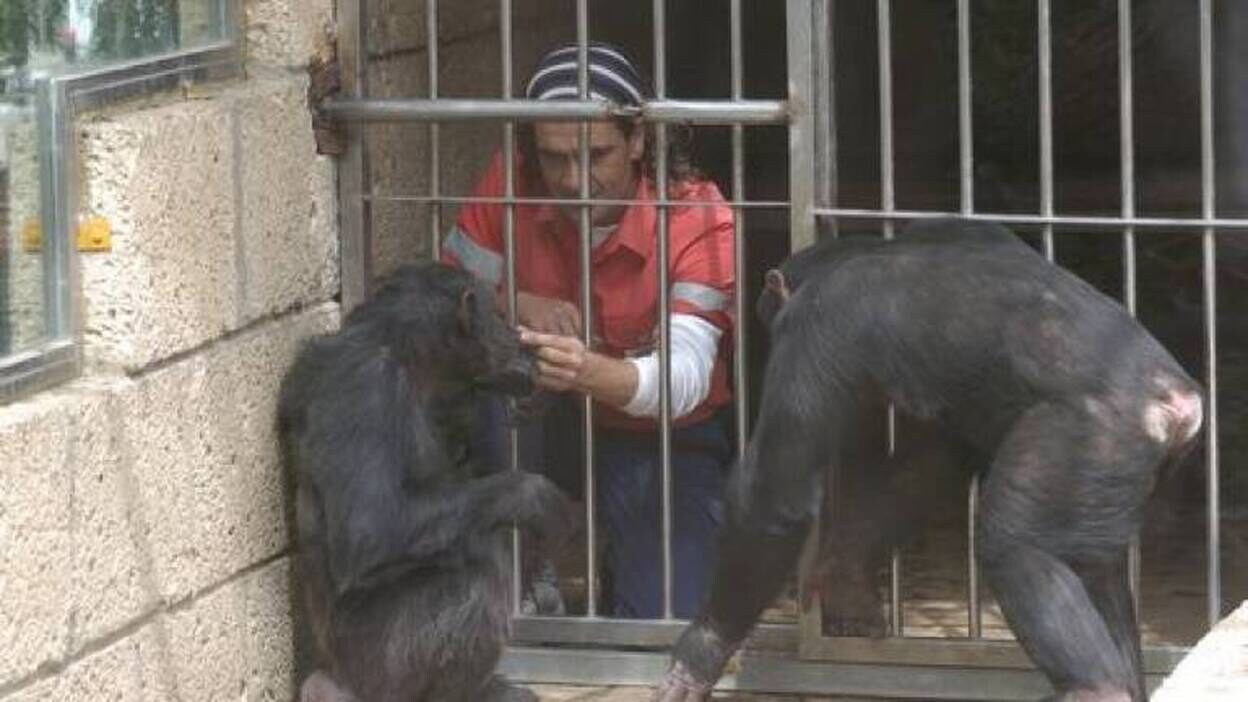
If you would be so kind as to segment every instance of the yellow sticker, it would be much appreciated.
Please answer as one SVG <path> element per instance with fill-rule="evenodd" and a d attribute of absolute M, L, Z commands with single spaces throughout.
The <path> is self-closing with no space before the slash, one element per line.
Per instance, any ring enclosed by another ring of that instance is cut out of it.
<path fill-rule="evenodd" d="M 79 224 L 77 232 L 77 242 L 78 250 L 84 252 L 92 252 L 109 251 L 111 247 L 111 226 L 106 218 L 98 216 L 88 218 Z"/>
<path fill-rule="evenodd" d="M 21 243 L 23 251 L 27 253 L 37 253 L 41 250 L 42 238 L 41 224 L 38 218 L 32 217 L 26 220 L 21 230 Z"/>

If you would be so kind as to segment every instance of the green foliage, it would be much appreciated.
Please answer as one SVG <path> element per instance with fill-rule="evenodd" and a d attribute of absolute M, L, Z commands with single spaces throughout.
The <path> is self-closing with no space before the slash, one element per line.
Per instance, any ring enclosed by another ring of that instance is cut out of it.
<path fill-rule="evenodd" d="M 67 60 L 107 61 L 154 54 L 175 49 L 178 44 L 178 0 L 87 0 L 85 10 L 91 24 L 89 46 L 79 46 L 74 37 L 86 28 L 69 26 L 69 0 L 0 0 L 0 66 L 24 66 L 36 50 L 61 52 Z"/>
<path fill-rule="evenodd" d="M 95 31 L 91 42 L 90 53 L 94 59 L 122 59 L 168 51 L 176 48 L 178 39 L 178 10 L 176 0 L 98 0 L 94 9 Z"/>
<path fill-rule="evenodd" d="M 50 45 L 56 40 L 57 30 L 63 26 L 68 0 L 3 0 L 0 4 L 0 66 L 20 66 L 25 64 L 32 49 L 42 45 Z"/>

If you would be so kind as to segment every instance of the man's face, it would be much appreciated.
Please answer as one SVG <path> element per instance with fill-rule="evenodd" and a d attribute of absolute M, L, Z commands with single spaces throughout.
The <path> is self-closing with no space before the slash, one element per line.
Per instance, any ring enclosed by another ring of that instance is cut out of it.
<path fill-rule="evenodd" d="M 644 150 L 644 129 L 640 126 L 632 130 L 632 136 L 626 136 L 615 122 L 590 122 L 589 131 L 589 193 L 592 198 L 625 200 L 634 197 L 640 161 Z M 544 183 L 552 196 L 560 198 L 578 198 L 580 190 L 579 124 L 570 122 L 538 122 L 534 126 L 538 163 Z M 590 208 L 592 224 L 597 227 L 617 223 L 627 206 L 621 205 L 596 205 Z M 560 209 L 570 220 L 578 221 L 578 206 L 569 206 Z"/>

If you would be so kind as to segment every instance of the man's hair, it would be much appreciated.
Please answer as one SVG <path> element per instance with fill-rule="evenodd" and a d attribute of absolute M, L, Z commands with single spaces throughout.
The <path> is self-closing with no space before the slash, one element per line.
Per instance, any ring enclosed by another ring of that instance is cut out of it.
<path fill-rule="evenodd" d="M 649 86 L 626 53 L 618 47 L 602 42 L 590 42 L 586 48 L 588 67 L 588 97 L 610 101 L 618 105 L 639 107 L 651 94 Z M 539 100 L 562 100 L 577 99 L 579 95 L 579 45 L 572 43 L 553 49 L 540 59 L 526 88 L 526 98 Z M 669 182 L 674 183 L 699 177 L 691 162 L 692 130 L 688 125 L 669 125 L 667 129 L 668 142 L 667 171 Z M 531 124 L 526 123 L 517 128 L 518 145 L 521 156 L 520 175 L 527 194 L 537 194 L 545 191 L 537 156 L 535 133 Z M 641 161 L 642 174 L 654 180 L 656 176 L 655 132 L 641 121 L 630 117 L 622 117 L 612 120 L 627 140 L 637 128 L 646 129 L 645 144 Z"/>

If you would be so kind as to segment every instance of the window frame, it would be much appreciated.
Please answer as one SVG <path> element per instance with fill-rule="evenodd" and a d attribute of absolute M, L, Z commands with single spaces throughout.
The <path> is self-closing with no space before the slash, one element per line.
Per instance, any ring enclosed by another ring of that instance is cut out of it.
<path fill-rule="evenodd" d="M 86 66 L 36 80 L 34 92 L 40 181 L 40 223 L 44 236 L 43 287 L 45 336 L 37 348 L 0 356 L 0 406 L 72 379 L 82 373 L 82 288 L 75 234 L 80 185 L 73 124 L 82 111 L 97 109 L 126 100 L 210 80 L 221 80 L 241 75 L 243 59 L 243 0 L 221 0 L 222 38 L 199 46 L 96 66 Z"/>

